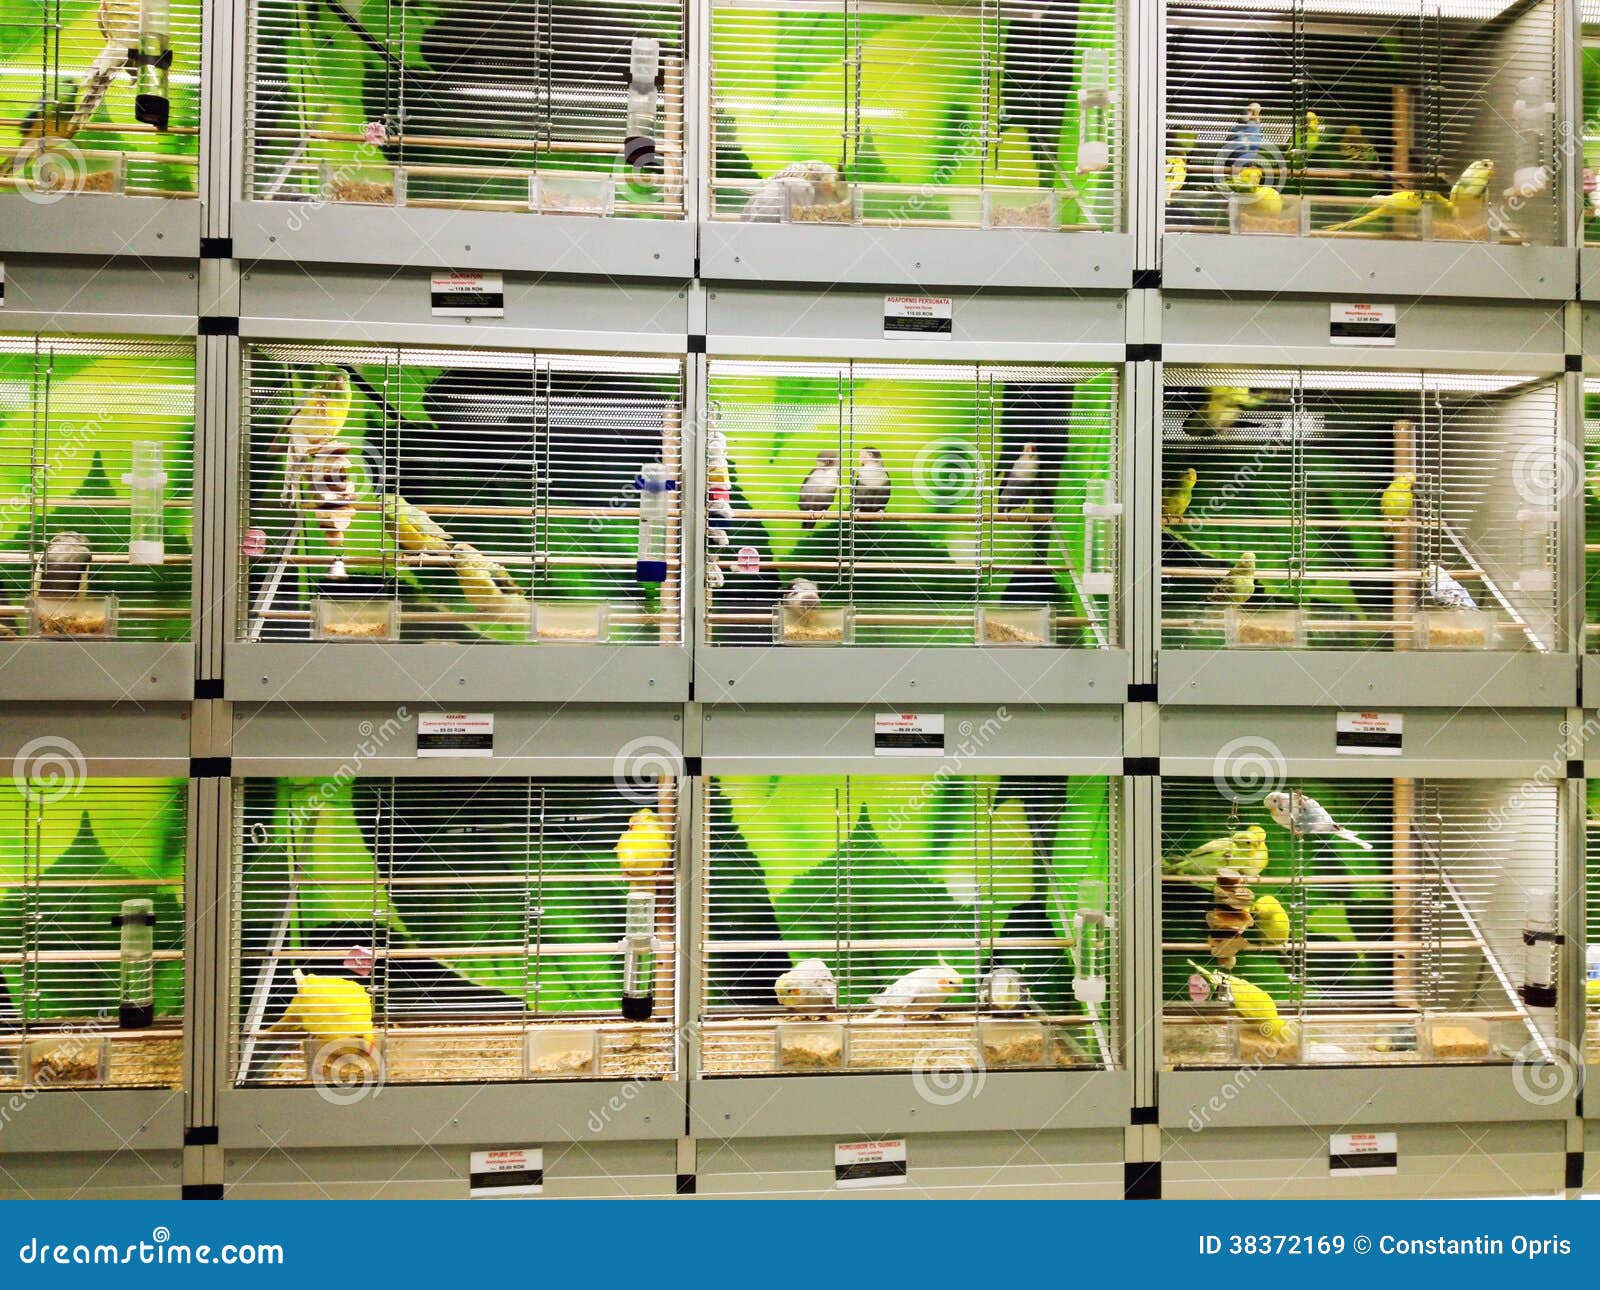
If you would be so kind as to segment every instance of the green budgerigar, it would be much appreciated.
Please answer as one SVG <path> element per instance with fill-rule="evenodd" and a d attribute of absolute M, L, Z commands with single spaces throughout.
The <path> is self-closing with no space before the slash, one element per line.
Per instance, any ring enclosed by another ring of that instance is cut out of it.
<path fill-rule="evenodd" d="M 1216 583 L 1211 594 L 1212 600 L 1241 606 L 1254 595 L 1256 588 L 1257 555 L 1252 551 L 1244 551 L 1233 566 Z"/>
<path fill-rule="evenodd" d="M 1176 484 L 1163 489 L 1162 498 L 1162 521 L 1165 526 L 1181 522 L 1191 502 L 1198 475 L 1196 469 L 1189 467 L 1182 472 Z"/>
<path fill-rule="evenodd" d="M 1413 512 L 1415 476 L 1409 473 L 1401 473 L 1387 486 L 1382 495 L 1380 504 L 1383 517 L 1392 520 L 1402 520 L 1408 518 Z"/>
<path fill-rule="evenodd" d="M 1184 432 L 1195 438 L 1213 438 L 1234 427 L 1243 413 L 1259 408 L 1273 401 L 1276 395 L 1268 391 L 1255 391 L 1242 387 L 1212 387 L 1206 391 L 1205 402 L 1186 417 L 1183 426 Z"/>

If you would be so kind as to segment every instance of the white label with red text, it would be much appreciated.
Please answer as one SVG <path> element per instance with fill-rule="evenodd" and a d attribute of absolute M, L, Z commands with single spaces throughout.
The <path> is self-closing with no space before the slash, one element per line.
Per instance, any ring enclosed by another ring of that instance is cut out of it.
<path fill-rule="evenodd" d="M 1339 712 L 1336 718 L 1336 752 L 1345 755 L 1398 756 L 1402 754 L 1403 715 L 1398 713 L 1370 712 Z"/>
<path fill-rule="evenodd" d="M 475 1198 L 504 1198 L 542 1194 L 543 1186 L 542 1148 L 525 1147 L 470 1152 L 470 1195 Z"/>
<path fill-rule="evenodd" d="M 879 713 L 874 714 L 874 755 L 879 756 L 943 756 L 945 752 L 945 719 L 942 713 Z"/>
<path fill-rule="evenodd" d="M 885 339 L 902 339 L 913 338 L 949 340 L 953 335 L 953 298 L 943 297 L 890 295 L 884 298 L 883 334 Z"/>
<path fill-rule="evenodd" d="M 1395 346 L 1397 337 L 1397 310 L 1393 304 L 1335 303 L 1330 306 L 1330 323 L 1329 340 L 1331 344 L 1351 346 Z"/>
<path fill-rule="evenodd" d="M 907 1179 L 907 1148 L 905 1139 L 896 1139 L 835 1144 L 836 1187 L 843 1189 L 871 1188 L 904 1185 Z"/>

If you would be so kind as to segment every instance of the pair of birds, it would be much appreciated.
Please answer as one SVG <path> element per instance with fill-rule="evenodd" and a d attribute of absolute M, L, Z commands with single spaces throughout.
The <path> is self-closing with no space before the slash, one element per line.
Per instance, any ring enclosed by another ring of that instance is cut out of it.
<path fill-rule="evenodd" d="M 1369 199 L 1371 209 L 1360 215 L 1323 230 L 1329 233 L 1348 231 L 1387 216 L 1415 214 L 1427 206 L 1437 214 L 1453 219 L 1482 207 L 1487 200 L 1489 186 L 1495 174 L 1495 162 L 1486 157 L 1471 161 L 1462 171 L 1447 195 L 1418 189 L 1400 190 Z"/>
<path fill-rule="evenodd" d="M 838 449 L 823 449 L 818 452 L 815 463 L 799 488 L 798 509 L 806 515 L 801 526 L 809 531 L 819 521 L 810 517 L 825 514 L 833 505 L 843 476 Z M 861 448 L 852 478 L 852 503 L 856 514 L 880 513 L 887 509 L 893 485 L 879 449 Z M 1026 442 L 1004 473 L 997 495 L 998 511 L 1009 513 L 1024 509 L 1032 502 L 1040 481 L 1042 463 L 1036 443 Z"/>
<path fill-rule="evenodd" d="M 870 998 L 870 1004 L 883 1012 L 904 1014 L 932 1010 L 949 1001 L 965 984 L 960 973 L 943 963 L 912 970 Z M 776 979 L 773 990 L 781 1006 L 795 1012 L 814 1012 L 836 1008 L 839 984 L 824 959 L 813 958 L 802 961 Z M 1014 968 L 997 963 L 984 976 L 979 994 L 983 1005 L 999 1012 L 1036 1014 L 1044 1011 L 1033 998 L 1023 975 Z"/>
<path fill-rule="evenodd" d="M 398 495 L 386 494 L 381 501 L 384 520 L 402 551 L 431 560 L 452 565 L 463 596 L 472 608 L 494 620 L 507 622 L 524 621 L 530 609 L 527 597 L 505 567 L 468 543 L 455 541 L 448 532 L 427 514 Z"/>

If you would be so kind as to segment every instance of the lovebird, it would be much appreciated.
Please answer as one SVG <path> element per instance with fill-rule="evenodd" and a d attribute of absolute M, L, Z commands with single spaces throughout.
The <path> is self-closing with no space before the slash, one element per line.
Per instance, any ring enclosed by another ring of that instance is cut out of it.
<path fill-rule="evenodd" d="M 1034 443 L 1029 442 L 1024 444 L 1020 452 L 1007 471 L 1000 486 L 998 497 L 998 508 L 1001 513 L 1009 513 L 1028 507 L 1037 488 L 1040 469 L 1040 458 Z"/>
<path fill-rule="evenodd" d="M 860 450 L 852 484 L 852 502 L 855 512 L 861 514 L 881 513 L 886 509 L 890 499 L 892 484 L 879 449 L 865 447 Z"/>
<path fill-rule="evenodd" d="M 1269 894 L 1257 898 L 1251 908 L 1257 930 L 1263 944 L 1270 948 L 1280 947 L 1287 942 L 1290 932 L 1290 924 L 1287 911 L 1277 898 Z"/>
<path fill-rule="evenodd" d="M 960 990 L 964 982 L 959 972 L 945 964 L 916 969 L 902 976 L 884 990 L 871 997 L 870 1002 L 881 1010 L 900 1013 L 933 1009 L 945 1002 Z"/>
<path fill-rule="evenodd" d="M 1275 821 L 1296 836 L 1332 835 L 1366 850 L 1373 850 L 1372 845 L 1350 830 L 1337 824 L 1317 800 L 1299 792 L 1277 791 L 1266 794 L 1264 802 Z"/>
<path fill-rule="evenodd" d="M 817 521 L 809 516 L 826 512 L 833 504 L 840 482 L 839 452 L 835 449 L 824 449 L 818 452 L 814 466 L 800 487 L 798 498 L 798 509 L 807 513 L 808 517 L 802 521 L 802 528 L 809 530 L 814 528 Z"/>
<path fill-rule="evenodd" d="M 1196 469 L 1189 467 L 1182 472 L 1176 484 L 1162 490 L 1162 523 L 1169 525 L 1181 521 L 1189 507 L 1198 476 Z"/>
<path fill-rule="evenodd" d="M 1257 558 L 1255 551 L 1246 551 L 1241 554 L 1235 564 L 1214 584 L 1210 600 L 1240 605 L 1248 601 L 1256 591 L 1255 575 Z"/>
<path fill-rule="evenodd" d="M 268 1028 L 268 1033 L 301 1032 L 316 1040 L 357 1039 L 369 1044 L 373 1041 L 373 1000 L 369 992 L 357 982 L 345 978 L 308 974 L 297 968 L 294 972 L 296 992 L 277 1021 Z"/>
<path fill-rule="evenodd" d="M 837 999 L 837 980 L 827 965 L 821 958 L 810 958 L 802 961 L 778 977 L 774 984 L 774 990 L 780 1004 L 787 1009 L 798 1011 L 815 1011 L 835 1007 Z"/>
<path fill-rule="evenodd" d="M 1408 473 L 1398 474 L 1384 490 L 1380 500 L 1381 512 L 1384 518 L 1392 520 L 1402 520 L 1409 517 L 1413 512 L 1415 475 Z"/>
<path fill-rule="evenodd" d="M 615 850 L 621 870 L 630 881 L 642 881 L 652 879 L 666 867 L 672 855 L 672 841 L 657 812 L 650 808 L 642 808 L 631 815 L 627 829 L 617 839 Z"/>

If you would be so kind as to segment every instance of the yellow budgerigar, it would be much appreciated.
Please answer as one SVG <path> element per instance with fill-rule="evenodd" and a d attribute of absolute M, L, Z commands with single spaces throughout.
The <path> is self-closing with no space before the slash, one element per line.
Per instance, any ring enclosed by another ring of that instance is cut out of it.
<path fill-rule="evenodd" d="M 1449 198 L 1452 205 L 1465 201 L 1469 202 L 1485 200 L 1495 173 L 1495 162 L 1490 158 L 1481 158 L 1468 163 L 1450 191 Z"/>
<path fill-rule="evenodd" d="M 651 808 L 641 808 L 630 817 L 628 828 L 619 836 L 615 848 L 620 867 L 628 878 L 635 881 L 651 879 L 661 872 L 670 861 L 672 849 L 671 839 L 658 814 Z"/>
<path fill-rule="evenodd" d="M 1247 210 L 1251 215 L 1267 217 L 1277 216 L 1282 212 L 1283 200 L 1281 192 L 1275 187 L 1263 185 L 1255 189 Z"/>
<path fill-rule="evenodd" d="M 1196 470 L 1191 467 L 1185 469 L 1180 475 L 1177 483 L 1162 490 L 1162 523 L 1169 525 L 1181 521 L 1189 507 L 1198 476 Z"/>
<path fill-rule="evenodd" d="M 528 613 L 528 602 L 507 570 L 497 562 L 484 555 L 469 543 L 457 543 L 452 550 L 456 576 L 464 597 L 475 610 L 502 621 L 520 618 Z"/>
<path fill-rule="evenodd" d="M 1449 200 L 1441 194 L 1412 189 L 1396 191 L 1371 199 L 1369 204 L 1372 208 L 1361 215 L 1327 228 L 1323 232 L 1334 233 L 1351 230 L 1383 217 L 1419 213 L 1425 205 L 1430 205 L 1443 214 L 1454 214 L 1453 208 Z"/>
<path fill-rule="evenodd" d="M 1209 970 L 1190 960 L 1190 965 L 1215 991 L 1226 986 L 1234 1009 L 1240 1016 L 1257 1024 L 1262 1035 L 1273 1040 L 1287 1039 L 1293 1032 L 1292 1024 L 1280 1019 L 1275 1001 L 1266 991 L 1241 977 Z"/>
<path fill-rule="evenodd" d="M 1254 876 L 1267 866 L 1268 860 L 1265 830 L 1258 825 L 1252 825 L 1226 836 L 1213 839 L 1196 847 L 1181 857 L 1164 858 L 1162 862 L 1163 872 L 1173 875 L 1202 878 L 1214 877 L 1220 868 L 1229 867 L 1237 869 L 1249 876 Z"/>
<path fill-rule="evenodd" d="M 435 553 L 441 554 L 450 552 L 452 545 L 451 535 L 422 510 L 395 494 L 385 494 L 382 502 L 384 520 L 402 549 L 412 554 Z"/>
<path fill-rule="evenodd" d="M 1384 518 L 1392 520 L 1402 520 L 1408 518 L 1413 512 L 1415 475 L 1407 473 L 1401 473 L 1385 489 L 1381 498 L 1381 511 Z"/>
<path fill-rule="evenodd" d="M 1256 589 L 1257 555 L 1252 551 L 1244 551 L 1235 563 L 1213 586 L 1210 600 L 1240 605 L 1250 600 Z"/>
<path fill-rule="evenodd" d="M 373 1002 L 371 994 L 357 982 L 347 978 L 308 974 L 297 968 L 294 973 L 296 992 L 278 1020 L 269 1029 L 269 1033 L 303 1033 L 316 1040 L 357 1039 L 369 1044 L 373 1041 Z"/>
<path fill-rule="evenodd" d="M 1287 942 L 1290 932 L 1290 923 L 1288 914 L 1281 902 L 1274 896 L 1267 894 L 1257 898 L 1251 908 L 1257 930 L 1264 945 L 1270 948 L 1280 948 Z"/>
<path fill-rule="evenodd" d="M 1230 855 L 1229 864 L 1234 868 L 1258 874 L 1269 865 L 1266 829 L 1259 825 L 1252 824 L 1234 832 L 1230 840 Z"/>

